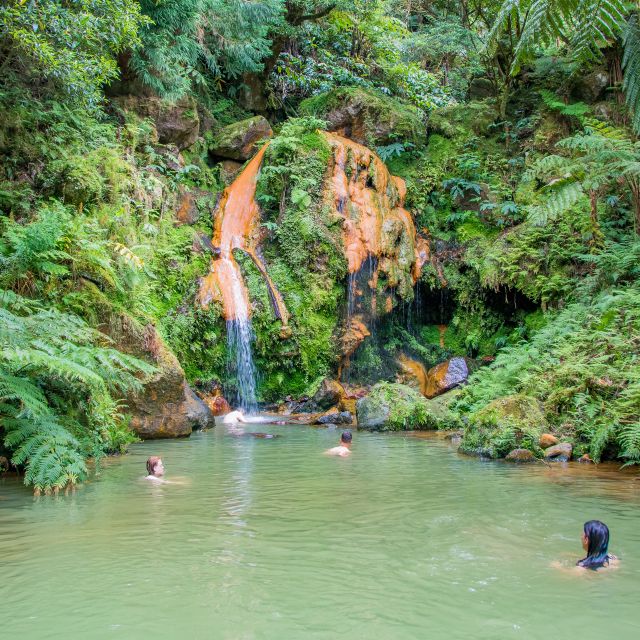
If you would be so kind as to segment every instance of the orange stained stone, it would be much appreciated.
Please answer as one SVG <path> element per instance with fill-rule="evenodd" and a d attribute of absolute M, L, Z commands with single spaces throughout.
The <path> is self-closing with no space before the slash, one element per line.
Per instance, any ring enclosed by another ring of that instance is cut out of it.
<path fill-rule="evenodd" d="M 398 361 L 404 373 L 409 377 L 413 378 L 417 383 L 422 394 L 425 395 L 428 383 L 427 380 L 427 372 L 423 364 L 410 358 L 403 354 L 398 357 Z"/>

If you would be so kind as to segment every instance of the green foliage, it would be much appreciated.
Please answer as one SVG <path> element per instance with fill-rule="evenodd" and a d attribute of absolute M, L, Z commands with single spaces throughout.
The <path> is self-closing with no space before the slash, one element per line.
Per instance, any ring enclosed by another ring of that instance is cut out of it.
<path fill-rule="evenodd" d="M 5 444 L 13 453 L 12 463 L 25 466 L 25 483 L 33 485 L 36 492 L 58 490 L 83 479 L 86 474 L 85 456 L 97 457 L 125 445 L 118 424 L 123 418 L 114 397 L 141 388 L 140 375 L 153 373 L 153 367 L 110 347 L 104 335 L 91 328 L 78 317 L 46 308 L 9 290 L 1 289 L 0 294 L 0 428 L 4 433 Z"/>
<path fill-rule="evenodd" d="M 8 0 L 0 9 L 0 46 L 4 59 L 0 68 L 5 75 L 10 69 L 37 84 L 43 79 L 51 82 L 56 88 L 81 105 L 95 108 L 102 103 L 101 87 L 117 76 L 116 55 L 127 48 L 134 48 L 139 42 L 137 35 L 139 27 L 146 23 L 140 12 L 140 5 L 135 0 L 42 0 L 38 2 L 27 2 L 23 0 Z"/>
<path fill-rule="evenodd" d="M 282 4 L 276 0 L 263 0 L 252 2 L 237 0 L 189 0 L 167 1 L 141 0 L 142 12 L 151 19 L 140 31 L 142 46 L 134 50 L 130 65 L 142 82 L 165 98 L 175 100 L 194 90 L 216 89 L 224 79 L 234 79 L 246 72 L 262 70 L 262 60 L 270 53 L 268 32 L 279 20 Z"/>
<path fill-rule="evenodd" d="M 549 318 L 547 324 L 534 334 L 530 340 L 504 349 L 491 366 L 480 370 L 473 376 L 457 402 L 456 409 L 462 415 L 474 415 L 496 398 L 509 394 L 523 393 L 543 402 L 545 418 L 557 433 L 574 441 L 578 452 L 588 451 L 594 460 L 606 457 L 636 463 L 640 462 L 635 445 L 640 406 L 632 400 L 637 397 L 640 380 L 640 372 L 634 346 L 640 337 L 640 292 L 632 275 L 637 269 L 632 260 L 625 260 L 623 252 L 612 246 L 599 257 L 589 258 L 599 267 L 594 275 L 586 279 L 577 300 Z M 607 282 L 607 271 L 613 267 L 619 282 L 629 281 L 629 286 L 597 290 Z M 471 442 L 475 439 L 474 426 L 470 423 L 468 430 Z M 636 241 L 629 248 L 635 256 L 638 250 Z"/>

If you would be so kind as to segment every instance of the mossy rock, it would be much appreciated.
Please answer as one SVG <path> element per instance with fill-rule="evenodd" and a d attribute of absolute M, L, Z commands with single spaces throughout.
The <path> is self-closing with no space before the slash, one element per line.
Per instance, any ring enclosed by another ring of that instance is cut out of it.
<path fill-rule="evenodd" d="M 246 161 L 255 154 L 258 149 L 258 142 L 271 137 L 273 133 L 269 122 L 262 116 L 256 116 L 229 125 L 220 129 L 215 135 L 209 149 L 213 156 L 239 161 Z"/>
<path fill-rule="evenodd" d="M 422 112 L 412 105 L 407 104 L 378 92 L 361 88 L 347 87 L 333 90 L 305 100 L 300 104 L 300 115 L 310 115 L 325 119 L 328 123 L 329 129 L 367 146 L 385 145 L 395 141 L 408 142 L 418 145 L 424 144 L 427 135 Z"/>
<path fill-rule="evenodd" d="M 539 447 L 540 435 L 549 428 L 544 416 L 541 404 L 537 399 L 523 394 L 515 394 L 496 399 L 469 416 L 469 422 L 465 429 L 463 441 L 460 448 L 463 452 L 493 458 L 505 457 L 513 449 L 528 449 L 538 456 L 542 453 Z"/>
<path fill-rule="evenodd" d="M 451 430 L 460 429 L 462 426 L 460 419 L 450 408 L 453 402 L 460 393 L 461 389 L 454 389 L 450 391 L 430 400 L 427 400 L 428 413 L 427 428 L 442 430 Z"/>
<path fill-rule="evenodd" d="M 359 428 L 376 431 L 394 431 L 430 428 L 430 419 L 427 401 L 420 393 L 406 385 L 395 383 L 380 382 L 373 387 L 368 395 L 358 400 L 356 409 Z"/>

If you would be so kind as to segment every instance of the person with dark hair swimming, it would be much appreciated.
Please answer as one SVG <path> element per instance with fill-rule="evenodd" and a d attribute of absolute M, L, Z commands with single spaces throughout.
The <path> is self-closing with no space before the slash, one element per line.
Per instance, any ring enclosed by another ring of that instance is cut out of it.
<path fill-rule="evenodd" d="M 326 451 L 325 450 L 325 454 L 334 456 L 345 457 L 349 456 L 351 452 L 352 435 L 351 431 L 348 430 L 343 432 L 341 436 L 340 445 L 332 448 Z"/>
<path fill-rule="evenodd" d="M 595 570 L 599 568 L 608 566 L 617 561 L 617 557 L 608 553 L 609 535 L 609 529 L 605 524 L 597 520 L 590 520 L 585 523 L 583 528 L 582 545 L 587 555 L 575 564 L 579 567 L 586 568 Z"/>

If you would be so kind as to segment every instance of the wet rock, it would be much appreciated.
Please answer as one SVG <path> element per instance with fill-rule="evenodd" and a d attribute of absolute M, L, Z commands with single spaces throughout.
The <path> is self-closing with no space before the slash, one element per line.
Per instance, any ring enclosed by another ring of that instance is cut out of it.
<path fill-rule="evenodd" d="M 0 456 L 0 473 L 8 470 L 10 465 L 8 458 L 4 456 Z"/>
<path fill-rule="evenodd" d="M 338 424 L 349 425 L 353 423 L 353 418 L 352 414 L 348 411 L 344 411 L 337 413 L 330 413 L 320 417 L 317 422 L 320 424 Z"/>
<path fill-rule="evenodd" d="M 213 416 L 221 416 L 231 412 L 232 409 L 228 402 L 221 394 L 217 396 L 205 396 L 202 398 L 203 400 L 210 410 Z"/>
<path fill-rule="evenodd" d="M 174 103 L 152 96 L 125 95 L 113 97 L 112 101 L 124 111 L 131 111 L 143 118 L 150 118 L 155 124 L 159 140 L 163 144 L 173 143 L 180 149 L 184 149 L 192 145 L 198 139 L 200 124 L 196 102 L 193 97 L 185 96 Z"/>
<path fill-rule="evenodd" d="M 543 433 L 540 437 L 539 441 L 539 445 L 542 449 L 546 449 L 558 443 L 557 437 L 552 434 L 548 433 Z"/>
<path fill-rule="evenodd" d="M 263 116 L 257 116 L 228 125 L 220 129 L 215 136 L 209 150 L 213 156 L 238 161 L 245 161 L 252 157 L 258 150 L 258 142 L 271 137 L 273 132 L 269 123 Z"/>
<path fill-rule="evenodd" d="M 571 459 L 573 447 L 570 443 L 560 443 L 550 447 L 545 450 L 544 455 L 545 459 L 551 461 L 564 462 Z"/>
<path fill-rule="evenodd" d="M 578 460 L 579 463 L 586 464 L 595 464 L 593 460 L 590 458 L 589 454 L 583 454 Z"/>
<path fill-rule="evenodd" d="M 417 391 L 405 385 L 394 383 L 377 383 L 371 390 L 369 394 L 357 401 L 357 422 L 359 428 L 371 430 L 408 430 L 425 428 L 428 424 L 429 416 L 426 399 Z"/>
<path fill-rule="evenodd" d="M 131 414 L 131 427 L 142 439 L 168 438 L 189 436 L 194 428 L 203 428 L 212 423 L 214 419 L 208 407 L 192 390 L 186 382 L 184 372 L 176 357 L 168 348 L 152 325 L 142 326 L 125 313 L 107 318 L 99 328 L 114 340 L 116 346 L 119 350 L 151 362 L 158 370 L 145 382 L 143 390 L 136 394 L 132 394 L 124 398 L 127 412 Z"/>
<path fill-rule="evenodd" d="M 371 335 L 363 320 L 363 316 L 359 315 L 352 316 L 344 330 L 341 341 L 341 352 L 344 357 L 348 357 L 353 354 L 360 345 L 365 339 L 367 337 Z"/>
<path fill-rule="evenodd" d="M 461 357 L 456 357 L 442 363 L 431 369 L 427 372 L 427 377 L 424 386 L 424 395 L 428 398 L 433 398 L 467 381 L 469 373 L 466 361 Z"/>
<path fill-rule="evenodd" d="M 229 186 L 238 175 L 242 168 L 242 164 L 234 160 L 223 160 L 220 164 L 220 177 L 222 181 L 225 186 Z"/>
<path fill-rule="evenodd" d="M 535 457 L 532 452 L 527 449 L 518 448 L 513 450 L 509 452 L 505 458 L 505 460 L 516 463 L 520 463 L 531 462 L 535 461 Z"/>
<path fill-rule="evenodd" d="M 345 391 L 341 384 L 335 380 L 326 377 L 322 382 L 318 390 L 310 400 L 304 404 L 303 411 L 325 411 L 340 404 L 345 395 Z"/>

